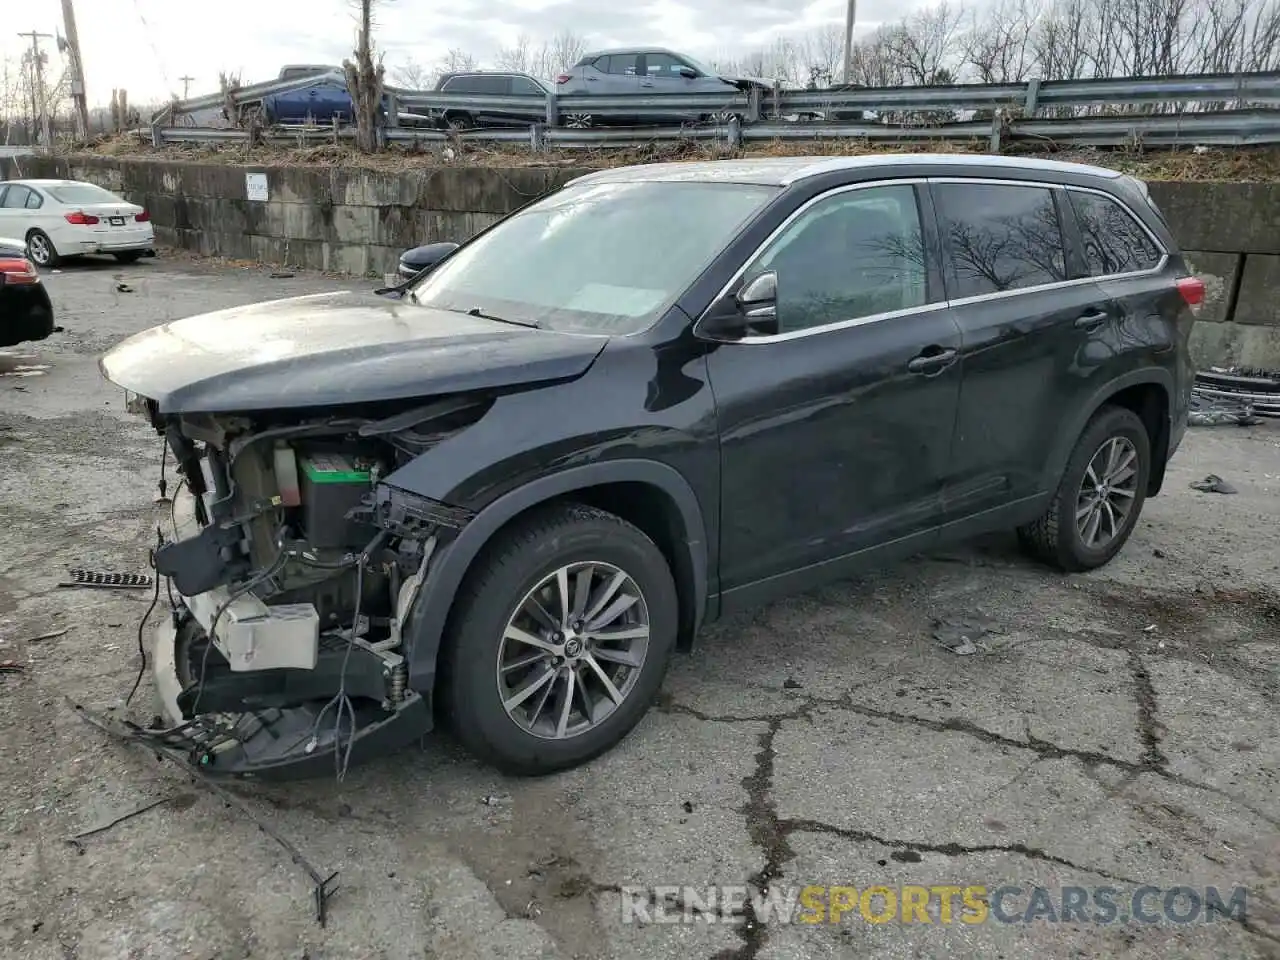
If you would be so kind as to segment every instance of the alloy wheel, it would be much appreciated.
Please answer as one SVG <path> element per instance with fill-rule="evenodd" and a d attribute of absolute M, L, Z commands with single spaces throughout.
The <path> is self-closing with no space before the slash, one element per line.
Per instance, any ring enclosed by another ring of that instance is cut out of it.
<path fill-rule="evenodd" d="M 564 739 L 578 736 L 602 724 L 631 695 L 641 674 L 649 644 L 650 624 L 647 602 L 633 578 L 620 568 L 605 562 L 582 562 L 563 566 L 544 578 L 523 598 L 508 621 L 498 653 L 496 684 L 507 716 L 525 732 L 544 739 Z"/>
<path fill-rule="evenodd" d="M 42 234 L 33 234 L 28 240 L 27 246 L 30 259 L 39 266 L 47 266 L 52 258 L 52 252 L 49 241 Z"/>
<path fill-rule="evenodd" d="M 1122 436 L 1112 436 L 1099 447 L 1086 468 L 1077 497 L 1076 524 L 1082 543 L 1090 550 L 1104 550 L 1122 531 L 1135 503 L 1139 471 L 1138 452 L 1132 441 Z"/>
<path fill-rule="evenodd" d="M 592 116 L 589 114 L 567 114 L 564 119 L 564 127 L 574 129 L 586 129 L 592 127 Z"/>

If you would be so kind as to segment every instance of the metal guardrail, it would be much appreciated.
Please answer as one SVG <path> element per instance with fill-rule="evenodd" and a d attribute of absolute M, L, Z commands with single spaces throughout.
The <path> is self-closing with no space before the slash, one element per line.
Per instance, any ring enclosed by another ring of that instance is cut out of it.
<path fill-rule="evenodd" d="M 446 143 L 456 138 L 462 142 L 527 144 L 534 150 L 546 148 L 573 149 L 637 146 L 663 141 L 717 140 L 741 143 L 780 140 L 805 141 L 852 139 L 882 142 L 929 139 L 967 142 L 994 136 L 993 150 L 1002 141 L 1037 141 L 1063 146 L 1119 147 L 1138 143 L 1154 147 L 1187 146 L 1247 146 L 1280 144 L 1280 112 L 1259 110 L 1175 115 L 1152 115 L 1043 120 L 1013 120 L 993 128 L 989 120 L 914 126 L 876 123 L 780 122 L 710 124 L 684 127 L 567 129 L 545 127 L 475 130 L 453 134 L 431 129 L 391 128 L 384 131 L 386 143 Z M 248 131 L 182 127 L 156 128 L 160 143 L 248 142 Z M 333 142 L 336 131 L 331 127 L 285 127 L 263 132 L 261 142 L 282 145 Z M 352 128 L 339 128 L 335 135 L 346 140 L 355 136 Z"/>
<path fill-rule="evenodd" d="M 472 130 L 460 134 L 462 140 L 486 142 L 526 142 L 535 150 L 544 145 L 569 148 L 682 139 L 726 139 L 733 145 L 745 140 L 851 138 L 876 140 L 927 139 L 967 140 L 989 136 L 994 150 L 1002 139 L 1043 139 L 1061 143 L 1113 146 L 1139 141 L 1151 145 L 1187 144 L 1240 145 L 1280 143 L 1280 109 L 1256 109 L 1257 105 L 1280 105 L 1280 72 L 1266 73 L 1049 81 L 1006 84 L 795 91 L 757 89 L 704 95 L 680 94 L 573 96 L 483 96 L 392 90 L 393 116 L 441 116 L 446 110 L 514 113 L 546 119 L 526 127 Z M 250 137 L 245 130 L 170 126 L 172 116 L 224 104 L 221 94 L 189 100 L 157 114 L 153 142 L 239 142 Z M 238 106 L 275 94 L 331 82 L 341 74 L 331 73 L 241 87 L 231 94 Z M 672 126 L 624 129 L 609 126 L 566 130 L 563 119 L 576 114 L 605 119 L 631 117 L 668 118 Z M 270 142 L 325 141 L 350 133 L 324 124 L 313 127 L 271 127 L 261 137 Z M 445 140 L 445 133 L 427 128 L 389 125 L 382 131 L 385 143 Z M 1085 108 L 1101 106 L 1137 107 L 1139 111 L 1115 115 L 1036 118 L 1042 108 Z M 986 111 L 987 119 L 930 121 L 960 111 Z M 735 118 L 717 126 L 686 127 L 677 124 L 718 116 Z M 1190 103 L 1235 106 L 1226 110 L 1182 109 Z M 1177 105 L 1180 112 L 1147 113 L 1151 104 Z M 839 118 L 842 113 L 881 115 L 879 120 Z M 886 113 L 899 122 L 888 124 Z"/>

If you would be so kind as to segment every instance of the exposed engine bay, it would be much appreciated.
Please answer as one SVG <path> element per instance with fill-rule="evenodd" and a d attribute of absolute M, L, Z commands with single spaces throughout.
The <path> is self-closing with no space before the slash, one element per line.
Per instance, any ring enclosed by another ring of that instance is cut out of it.
<path fill-rule="evenodd" d="M 484 415 L 489 401 L 463 397 L 438 400 L 406 410 L 370 410 L 367 416 L 316 416 L 292 423 L 249 416 L 160 416 L 153 401 L 131 397 L 130 409 L 145 416 L 162 437 L 181 478 L 174 493 L 174 520 L 154 554 L 156 575 L 168 578 L 173 609 L 170 637 L 158 639 L 154 653 L 156 683 L 173 741 L 191 750 L 195 762 L 217 771 L 268 774 L 274 767 L 297 766 L 300 755 L 326 758 L 342 775 L 354 740 L 371 735 L 406 711 L 428 712 L 425 700 L 408 688 L 403 631 L 436 546 L 469 521 L 468 512 L 424 498 L 383 482 L 396 469 Z"/>

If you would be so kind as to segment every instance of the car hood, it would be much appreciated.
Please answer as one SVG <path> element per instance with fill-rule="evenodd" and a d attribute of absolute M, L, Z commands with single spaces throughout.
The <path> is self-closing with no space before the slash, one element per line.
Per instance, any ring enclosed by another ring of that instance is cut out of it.
<path fill-rule="evenodd" d="M 719 78 L 729 83 L 742 86 L 757 86 L 772 89 L 774 81 L 764 78 L 724 74 L 719 74 Z"/>
<path fill-rule="evenodd" d="M 405 399 L 571 378 L 584 374 L 604 347 L 607 337 L 538 330 L 351 291 L 272 301 L 190 317 L 150 329 L 124 341 L 104 356 L 99 365 L 108 381 L 156 402 L 161 413 L 218 413 L 339 405 Z"/>

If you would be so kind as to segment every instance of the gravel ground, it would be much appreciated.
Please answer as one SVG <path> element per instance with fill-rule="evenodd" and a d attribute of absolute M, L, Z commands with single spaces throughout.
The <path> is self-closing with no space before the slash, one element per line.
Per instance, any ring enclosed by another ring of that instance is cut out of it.
<path fill-rule="evenodd" d="M 1005 957 L 1280 957 L 1280 596 L 1280 428 L 1194 428 L 1127 548 L 1106 570 L 1064 578 L 1024 562 L 1004 535 L 790 600 L 707 630 L 695 652 L 675 660 L 658 705 L 622 745 L 587 768 L 538 780 L 509 780 L 474 762 L 443 736 L 336 781 L 236 788 L 262 817 L 324 871 L 341 871 L 326 929 L 312 920 L 306 876 L 254 825 L 172 767 L 106 740 L 75 717 L 64 696 L 101 709 L 121 700 L 137 672 L 136 635 L 151 595 L 56 588 L 67 566 L 141 571 L 162 509 L 154 504 L 159 445 L 97 373 L 96 357 L 125 335 L 171 318 L 255 300 L 340 287 L 344 281 L 162 260 L 121 269 L 113 264 L 71 266 L 46 277 L 66 331 L 33 349 L 0 355 L 0 515 L 6 547 L 0 578 L 0 657 L 26 669 L 1 675 L 0 956 L 19 958 L 634 958 Z M 694 923 L 627 923 L 630 885 L 737 885 L 766 882 L 777 896 L 804 885 L 1021 887 L 1001 912 L 1021 916 L 1039 885 L 1059 907 L 1069 887 L 1115 887 L 1122 919 L 1137 887 L 1248 888 L 1245 915 L 1179 924 L 1165 918 L 1160 893 L 1144 901 L 1159 922 L 944 922 L 934 900 L 926 922 L 870 924 L 856 908 L 835 925 L 769 923 L 763 907 Z M 983 619 L 990 628 L 971 657 L 952 654 L 932 637 L 936 617 Z M 72 846 L 63 839 L 163 798 L 163 804 Z M 1234 497 L 1195 492 L 1187 484 L 1212 471 L 1240 488 Z"/>

